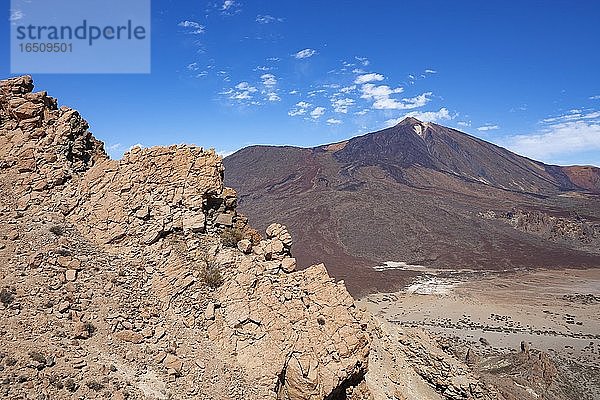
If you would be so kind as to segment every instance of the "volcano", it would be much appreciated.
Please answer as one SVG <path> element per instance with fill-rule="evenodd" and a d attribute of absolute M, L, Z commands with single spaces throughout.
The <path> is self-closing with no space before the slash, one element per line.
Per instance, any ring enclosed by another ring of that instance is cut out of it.
<path fill-rule="evenodd" d="M 286 223 L 296 240 L 293 251 L 300 264 L 305 266 L 324 261 L 333 276 L 344 280 L 351 291 L 358 295 L 374 291 L 390 290 L 404 283 L 410 274 L 403 266 L 424 266 L 432 268 L 494 271 L 507 269 L 600 267 L 600 168 L 590 167 L 548 165 L 516 154 L 506 149 L 454 129 L 407 117 L 396 126 L 340 142 L 311 148 L 267 146 L 249 146 L 225 158 L 226 184 L 238 190 L 240 208 L 261 230 L 275 220 Z"/>

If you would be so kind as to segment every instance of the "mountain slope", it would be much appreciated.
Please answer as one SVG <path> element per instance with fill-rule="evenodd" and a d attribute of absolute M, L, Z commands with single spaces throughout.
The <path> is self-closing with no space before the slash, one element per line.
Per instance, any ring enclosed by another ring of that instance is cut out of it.
<path fill-rule="evenodd" d="M 342 142 L 309 149 L 290 147 L 253 146 L 239 151 L 223 160 L 229 174 L 225 184 L 238 189 L 241 210 L 262 228 L 275 219 L 289 226 L 297 240 L 293 250 L 301 264 L 307 265 L 323 260 L 338 279 L 344 279 L 354 293 L 388 289 L 403 283 L 408 273 L 393 271 L 376 271 L 371 267 L 392 261 L 446 268 L 498 269 L 540 267 L 588 267 L 600 265 L 600 206 L 597 168 L 551 166 L 519 156 L 505 149 L 449 128 L 408 118 L 396 126 Z M 522 211 L 517 221 L 515 211 Z"/>

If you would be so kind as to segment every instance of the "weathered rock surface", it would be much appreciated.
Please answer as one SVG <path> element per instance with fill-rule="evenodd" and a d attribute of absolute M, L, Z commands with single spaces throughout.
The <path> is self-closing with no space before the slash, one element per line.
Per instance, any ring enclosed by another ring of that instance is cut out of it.
<path fill-rule="evenodd" d="M 221 306 L 216 311 L 216 318 L 208 329 L 209 336 L 235 357 L 247 369 L 249 378 L 260 383 L 264 398 L 293 399 L 322 399 L 333 393 L 342 393 L 362 380 L 367 370 L 369 346 L 369 336 L 352 299 L 341 282 L 335 283 L 329 276 L 323 265 L 313 266 L 303 271 L 288 275 L 277 274 L 277 262 L 269 261 L 256 264 L 246 258 L 239 261 L 237 277 L 223 285 L 216 294 Z"/>

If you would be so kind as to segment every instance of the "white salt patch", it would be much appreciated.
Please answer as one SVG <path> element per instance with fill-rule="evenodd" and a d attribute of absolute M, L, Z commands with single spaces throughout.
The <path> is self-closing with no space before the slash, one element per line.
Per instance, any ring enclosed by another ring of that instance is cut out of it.
<path fill-rule="evenodd" d="M 425 276 L 419 278 L 406 289 L 406 292 L 411 294 L 432 295 L 445 295 L 451 293 L 456 286 L 461 282 L 454 279 L 442 278 L 429 276 Z"/>
<path fill-rule="evenodd" d="M 427 270 L 427 266 L 418 265 L 414 265 L 403 262 L 388 261 L 384 263 L 384 265 L 372 267 L 377 271 L 397 270 L 414 271 L 420 271 Z"/>

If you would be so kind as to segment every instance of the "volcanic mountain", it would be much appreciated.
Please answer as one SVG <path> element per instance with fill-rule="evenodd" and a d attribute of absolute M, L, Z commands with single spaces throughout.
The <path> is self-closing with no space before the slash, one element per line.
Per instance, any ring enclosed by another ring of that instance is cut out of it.
<path fill-rule="evenodd" d="M 408 273 L 381 266 L 388 262 L 387 266 L 410 264 L 439 268 L 491 270 L 525 268 L 600 267 L 600 169 L 593 167 L 565 167 L 549 165 L 520 156 L 505 149 L 451 128 L 407 117 L 396 126 L 341 142 L 312 148 L 261 146 L 247 147 L 225 158 L 226 184 L 239 190 L 239 208 L 262 229 L 273 221 L 280 221 L 290 228 L 295 239 L 294 252 L 302 266 L 323 261 L 336 278 L 345 280 L 350 290 L 356 294 L 389 289 L 403 283 Z"/>

